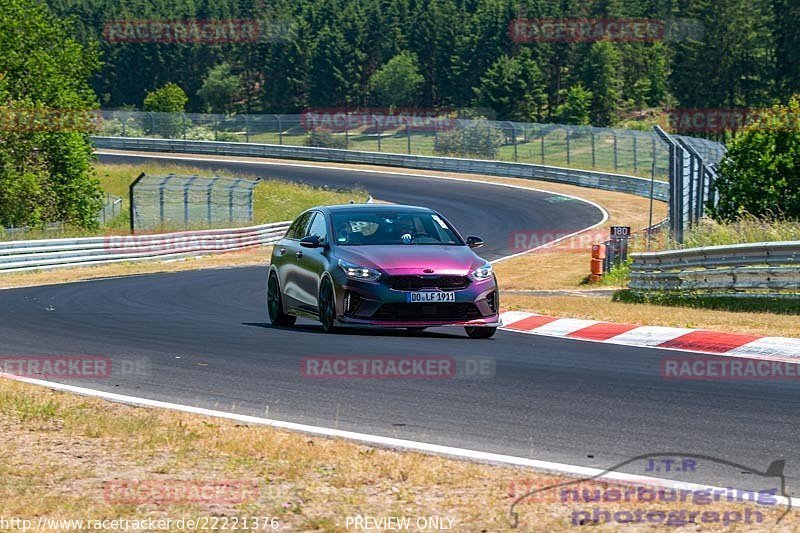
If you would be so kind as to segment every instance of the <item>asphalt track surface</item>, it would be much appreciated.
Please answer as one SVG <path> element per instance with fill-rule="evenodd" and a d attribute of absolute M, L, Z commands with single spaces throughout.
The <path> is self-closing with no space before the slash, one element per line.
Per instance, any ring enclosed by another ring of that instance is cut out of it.
<path fill-rule="evenodd" d="M 140 276 L 0 291 L 0 355 L 87 354 L 111 357 L 114 361 L 144 361 L 137 371 L 95 380 L 71 380 L 69 384 L 123 394 L 287 421 L 575 465 L 607 468 L 643 454 L 668 453 L 678 456 L 710 456 L 742 465 L 744 469 L 711 460 L 701 462 L 695 475 L 684 474 L 681 480 L 753 489 L 753 476 L 746 469 L 764 471 L 773 460 L 785 459 L 788 493 L 800 485 L 800 386 L 794 381 L 748 382 L 666 381 L 659 376 L 661 359 L 680 352 L 610 345 L 501 331 L 491 340 L 469 340 L 460 329 L 440 328 L 415 336 L 387 330 L 323 334 L 315 322 L 301 320 L 293 329 L 272 328 L 265 319 L 265 268 L 250 267 Z M 375 197 L 394 202 L 425 204 L 440 210 L 464 231 L 486 237 L 488 256 L 509 254 L 507 234 L 521 227 L 539 229 L 574 224 L 576 229 L 597 222 L 602 215 L 584 203 L 546 201 L 550 195 L 482 185 L 382 175 L 353 175 L 321 169 L 235 165 L 237 170 L 314 183 L 345 184 L 349 179 L 366 187 Z M 462 367 L 467 359 L 492 358 L 495 371 L 475 379 L 314 379 L 302 376 L 301 359 L 319 356 L 443 356 L 456 358 Z M 677 479 L 675 472 L 643 472 L 639 463 L 619 470 L 637 474 Z"/>

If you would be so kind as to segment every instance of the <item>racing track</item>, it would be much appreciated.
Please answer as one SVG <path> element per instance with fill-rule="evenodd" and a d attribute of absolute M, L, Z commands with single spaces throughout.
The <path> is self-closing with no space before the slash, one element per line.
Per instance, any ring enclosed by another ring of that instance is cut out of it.
<path fill-rule="evenodd" d="M 240 268 L 140 276 L 51 286 L 0 291 L 0 355 L 41 354 L 96 354 L 118 359 L 145 358 L 149 366 L 145 373 L 71 384 L 123 394 L 307 424 L 603 469 L 638 455 L 661 452 L 710 455 L 763 471 L 774 459 L 786 459 L 789 493 L 800 481 L 800 386 L 795 382 L 665 382 L 659 375 L 659 360 L 672 352 L 501 332 L 491 341 L 468 340 L 460 329 L 440 329 L 414 337 L 390 330 L 324 335 L 315 323 L 301 320 L 294 329 L 275 329 L 266 324 L 264 298 L 265 268 Z M 377 198 L 393 202 L 429 205 L 452 219 L 464 233 L 482 235 L 487 241 L 486 258 L 510 254 L 509 233 L 519 230 L 577 230 L 602 219 L 595 207 L 577 201 L 553 202 L 552 194 L 473 183 L 384 174 L 358 173 L 316 167 L 206 163 L 192 162 L 315 184 L 362 185 Z M 496 370 L 493 378 L 464 380 L 324 380 L 303 378 L 299 366 L 302 357 L 323 355 L 495 357 Z M 693 481 L 746 487 L 750 478 L 739 470 L 708 463 Z"/>

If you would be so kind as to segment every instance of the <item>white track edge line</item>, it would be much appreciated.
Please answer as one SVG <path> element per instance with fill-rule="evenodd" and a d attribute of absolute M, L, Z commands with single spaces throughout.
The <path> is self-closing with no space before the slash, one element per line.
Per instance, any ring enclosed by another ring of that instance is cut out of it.
<path fill-rule="evenodd" d="M 624 481 L 687 490 L 727 490 L 721 487 L 625 473 L 590 467 L 585 467 L 467 449 L 394 438 L 276 420 L 197 407 L 107 392 L 43 380 L 17 376 L 12 374 L 0 373 L 0 377 L 61 391 L 137 406 L 164 409 L 295 431 L 319 436 L 341 438 L 390 449 L 394 448 L 434 455 L 446 456 L 485 463 L 524 467 L 599 479 Z M 782 496 L 776 496 L 776 500 L 782 505 L 790 505 L 790 499 Z"/>

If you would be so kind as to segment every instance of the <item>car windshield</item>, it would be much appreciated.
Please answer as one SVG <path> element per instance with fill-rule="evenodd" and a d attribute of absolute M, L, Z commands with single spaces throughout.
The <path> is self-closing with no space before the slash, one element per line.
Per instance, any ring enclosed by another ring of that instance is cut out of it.
<path fill-rule="evenodd" d="M 462 245 L 463 241 L 446 221 L 437 214 L 423 211 L 349 211 L 333 214 L 333 222 L 336 244 L 344 246 L 371 245 Z"/>

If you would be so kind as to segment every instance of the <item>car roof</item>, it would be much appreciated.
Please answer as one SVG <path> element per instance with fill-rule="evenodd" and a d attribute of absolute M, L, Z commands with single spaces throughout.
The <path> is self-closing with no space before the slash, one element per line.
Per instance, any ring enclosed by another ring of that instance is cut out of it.
<path fill-rule="evenodd" d="M 344 204 L 320 206 L 313 208 L 315 210 L 332 213 L 352 211 L 373 211 L 400 210 L 409 211 L 432 212 L 432 210 L 426 207 L 405 205 L 391 204 L 386 204 L 363 203 L 359 204 Z"/>

